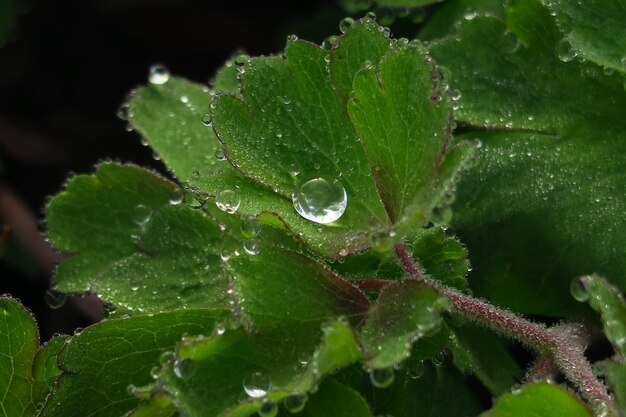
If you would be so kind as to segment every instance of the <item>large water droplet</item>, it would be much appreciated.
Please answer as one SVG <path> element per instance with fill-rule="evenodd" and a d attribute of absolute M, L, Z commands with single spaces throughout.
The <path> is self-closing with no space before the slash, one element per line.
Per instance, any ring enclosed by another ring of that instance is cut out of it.
<path fill-rule="evenodd" d="M 572 280 L 570 287 L 570 292 L 573 298 L 580 302 L 586 302 L 589 298 L 589 293 L 588 293 L 582 278 L 579 277 Z"/>
<path fill-rule="evenodd" d="M 293 204 L 297 212 L 303 217 L 314 222 L 324 224 L 333 222 L 337 220 L 342 216 L 346 209 L 347 203 L 347 195 L 345 189 L 337 179 L 331 183 L 322 178 L 314 178 L 297 187 L 292 197 Z"/>
<path fill-rule="evenodd" d="M 350 17 L 346 17 L 340 21 L 339 26 L 340 31 L 343 33 L 347 32 L 350 27 L 354 24 L 354 19 Z"/>
<path fill-rule="evenodd" d="M 180 358 L 175 360 L 173 368 L 174 373 L 178 378 L 185 379 L 190 377 L 194 373 L 195 369 L 195 364 L 191 359 L 185 358 Z"/>
<path fill-rule="evenodd" d="M 260 251 L 260 245 L 258 240 L 253 238 L 254 239 L 248 239 L 244 242 L 243 247 L 245 252 L 250 255 L 257 255 Z"/>
<path fill-rule="evenodd" d="M 140 226 L 144 225 L 151 220 L 152 213 L 152 209 L 149 207 L 142 204 L 138 204 L 134 209 L 133 214 L 133 218 L 134 222 Z"/>
<path fill-rule="evenodd" d="M 243 386 L 244 390 L 249 397 L 256 398 L 262 398 L 267 394 L 271 387 L 271 381 L 269 377 L 264 374 L 260 372 L 255 372 L 243 380 Z"/>
<path fill-rule="evenodd" d="M 235 213 L 238 209 L 240 205 L 240 198 L 238 194 L 234 191 L 226 189 L 219 193 L 216 198 L 216 206 L 221 210 L 227 213 L 231 214 Z"/>
<path fill-rule="evenodd" d="M 298 413 L 304 409 L 306 402 L 308 398 L 305 393 L 296 393 L 289 396 L 284 400 L 283 404 L 286 410 L 292 413 Z"/>
<path fill-rule="evenodd" d="M 241 233 L 244 237 L 249 239 L 255 237 L 259 234 L 260 228 L 258 221 L 254 218 L 250 218 L 241 223 L 240 229 Z"/>
<path fill-rule="evenodd" d="M 570 42 L 566 39 L 562 39 L 557 45 L 556 50 L 558 56 L 561 61 L 565 62 L 569 62 L 573 60 L 577 55 L 576 51 L 573 48 Z"/>
<path fill-rule="evenodd" d="M 156 85 L 161 85 L 165 83 L 169 80 L 170 76 L 169 70 L 164 66 L 159 64 L 155 64 L 150 67 L 149 72 L 149 79 L 148 77 L 150 83 Z"/>
<path fill-rule="evenodd" d="M 181 204 L 184 198 L 184 192 L 182 188 L 176 187 L 173 191 L 171 195 L 169 200 L 170 204 L 174 205 L 178 205 Z"/>
<path fill-rule="evenodd" d="M 384 368 L 374 369 L 370 371 L 370 379 L 373 385 L 378 388 L 387 388 L 393 383 L 394 379 L 394 372 L 393 367 Z"/>
<path fill-rule="evenodd" d="M 59 292 L 49 288 L 46 292 L 44 297 L 47 305 L 52 309 L 58 309 L 65 305 L 68 296 L 64 293 Z"/>
<path fill-rule="evenodd" d="M 268 400 L 266 399 L 261 405 L 261 406 L 258 411 L 259 416 L 264 417 L 275 417 L 278 413 L 278 406 L 274 401 Z"/>

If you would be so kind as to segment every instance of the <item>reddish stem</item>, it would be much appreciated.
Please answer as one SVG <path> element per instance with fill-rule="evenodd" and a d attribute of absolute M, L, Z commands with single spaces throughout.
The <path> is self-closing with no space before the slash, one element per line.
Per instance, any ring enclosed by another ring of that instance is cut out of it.
<path fill-rule="evenodd" d="M 414 263 L 410 255 L 402 243 L 398 243 L 394 248 L 396 254 L 400 260 L 404 267 L 406 271 L 416 278 L 422 279 L 423 277 L 422 273 L 418 266 Z"/>

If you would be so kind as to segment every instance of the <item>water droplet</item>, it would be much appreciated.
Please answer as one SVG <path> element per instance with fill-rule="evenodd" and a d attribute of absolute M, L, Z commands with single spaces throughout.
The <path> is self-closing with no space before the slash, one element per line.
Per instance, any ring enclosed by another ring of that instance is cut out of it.
<path fill-rule="evenodd" d="M 215 329 L 216 334 L 218 335 L 222 335 L 225 333 L 226 329 L 224 324 L 222 323 L 217 323 Z"/>
<path fill-rule="evenodd" d="M 376 21 L 377 17 L 376 13 L 372 11 L 369 12 L 364 16 L 368 19 L 373 20 L 371 21 Z"/>
<path fill-rule="evenodd" d="M 589 298 L 589 294 L 585 286 L 584 278 L 580 277 L 572 280 L 570 287 L 570 293 L 574 299 L 580 302 L 586 302 Z"/>
<path fill-rule="evenodd" d="M 169 201 L 171 205 L 176 205 L 181 204 L 184 198 L 184 192 L 182 188 L 181 188 L 176 187 L 173 191 Z"/>
<path fill-rule="evenodd" d="M 477 15 L 477 13 L 472 9 L 467 9 L 464 13 L 463 17 L 464 17 L 465 20 L 473 20 Z"/>
<path fill-rule="evenodd" d="M 412 361 L 408 363 L 408 371 L 409 377 L 413 379 L 417 379 L 421 377 L 424 373 L 424 365 L 422 361 Z"/>
<path fill-rule="evenodd" d="M 347 203 L 347 195 L 345 189 L 339 181 L 335 180 L 331 183 L 322 178 L 314 178 L 304 183 L 296 189 L 292 196 L 293 205 L 298 213 L 303 217 L 314 222 L 324 224 L 330 223 L 336 221 L 342 216 L 346 209 Z"/>
<path fill-rule="evenodd" d="M 386 232 L 377 233 L 372 236 L 372 246 L 375 251 L 380 252 L 386 252 L 390 250 L 393 246 L 394 241 L 392 237 L 389 233 Z"/>
<path fill-rule="evenodd" d="M 226 158 L 224 150 L 222 147 L 219 147 L 215 152 L 215 156 L 218 161 L 222 161 L 226 160 Z"/>
<path fill-rule="evenodd" d="M 282 100 L 283 104 L 288 105 L 291 103 L 291 98 L 287 96 L 283 96 L 281 100 Z M 281 135 L 282 137 L 282 134 Z"/>
<path fill-rule="evenodd" d="M 449 91 L 450 97 L 453 101 L 459 101 L 462 95 L 460 91 L 455 89 L 456 90 L 451 90 Z"/>
<path fill-rule="evenodd" d="M 339 29 L 342 33 L 346 33 L 349 29 L 354 23 L 354 19 L 350 17 L 345 17 L 347 18 L 342 19 L 339 24 Z"/>
<path fill-rule="evenodd" d="M 234 191 L 226 189 L 222 191 L 217 195 L 216 200 L 216 206 L 221 210 L 227 213 L 231 214 L 235 213 L 238 209 L 240 205 L 240 198 L 238 194 Z"/>
<path fill-rule="evenodd" d="M 48 289 L 44 296 L 46 304 L 52 309 L 58 309 L 65 305 L 68 296 L 64 293 L 59 292 L 52 289 Z"/>
<path fill-rule="evenodd" d="M 155 366 L 151 368 L 150 372 L 150 376 L 154 379 L 158 379 L 160 374 L 160 367 L 156 366 Z"/>
<path fill-rule="evenodd" d="M 370 373 L 370 379 L 373 385 L 378 388 L 387 388 L 393 383 L 394 379 L 394 371 L 392 366 L 387 368 L 373 369 Z"/>
<path fill-rule="evenodd" d="M 278 413 L 278 405 L 273 401 L 266 399 L 261 405 L 258 411 L 258 415 L 262 417 L 275 417 Z"/>
<path fill-rule="evenodd" d="M 150 207 L 140 204 L 135 207 L 133 214 L 133 218 L 134 222 L 140 226 L 144 225 L 150 221 L 152 214 L 152 210 Z"/>
<path fill-rule="evenodd" d="M 194 373 L 195 369 L 195 364 L 191 359 L 185 358 L 180 358 L 175 360 L 173 368 L 174 373 L 178 378 L 185 379 L 190 377 Z"/>
<path fill-rule="evenodd" d="M 443 227 L 444 228 L 449 225 L 452 219 L 453 214 L 451 208 L 447 206 L 443 206 L 441 207 L 437 207 L 432 211 L 431 216 L 431 221 L 434 225 Z"/>
<path fill-rule="evenodd" d="M 164 351 L 160 356 L 159 361 L 161 365 L 175 361 L 175 356 L 174 352 L 170 351 Z"/>
<path fill-rule="evenodd" d="M 243 382 L 243 386 L 244 390 L 249 397 L 256 398 L 262 398 L 267 394 L 271 387 L 271 381 L 269 377 L 260 372 L 253 372 L 249 377 L 245 378 Z"/>
<path fill-rule="evenodd" d="M 257 255 L 260 251 L 260 247 L 259 243 L 257 239 L 247 239 L 244 243 L 243 247 L 245 252 L 250 255 Z"/>
<path fill-rule="evenodd" d="M 307 394 L 303 393 L 297 393 L 289 395 L 284 401 L 283 404 L 286 410 L 292 413 L 298 413 L 303 410 L 306 404 L 307 398 L 308 400 Z"/>
<path fill-rule="evenodd" d="M 613 75 L 614 73 L 614 69 L 610 67 L 604 67 L 603 70 L 604 75 L 609 76 Z"/>
<path fill-rule="evenodd" d="M 155 64 L 150 67 L 149 72 L 149 77 L 148 79 L 150 83 L 156 85 L 160 85 L 164 84 L 169 80 L 170 76 L 169 70 L 164 66 L 159 64 Z"/>
<path fill-rule="evenodd" d="M 243 54 L 238 54 L 234 59 L 235 64 L 239 66 L 242 66 L 246 64 L 250 59 L 249 55 L 242 53 Z"/>
<path fill-rule="evenodd" d="M 519 48 L 520 44 L 519 40 L 514 33 L 509 31 L 505 31 L 502 35 L 500 39 L 500 44 L 502 51 L 508 54 L 516 52 Z"/>
<path fill-rule="evenodd" d="M 244 237 L 249 239 L 255 237 L 259 234 L 260 228 L 259 222 L 254 218 L 249 218 L 242 222 L 240 228 L 241 233 Z"/>
<path fill-rule="evenodd" d="M 226 251 L 223 251 L 220 255 L 221 260 L 224 261 L 228 261 L 230 258 L 230 253 Z"/>
<path fill-rule="evenodd" d="M 571 43 L 566 39 L 562 39 L 557 45 L 556 51 L 558 56 L 561 61 L 565 62 L 569 62 L 573 60 L 577 55 L 576 51 L 572 47 Z"/>
<path fill-rule="evenodd" d="M 300 169 L 298 165 L 294 163 L 289 165 L 289 172 L 291 176 L 295 177 L 300 173 Z"/>
<path fill-rule="evenodd" d="M 202 117 L 202 123 L 206 126 L 211 126 L 212 124 L 212 119 L 210 113 L 205 113 Z"/>

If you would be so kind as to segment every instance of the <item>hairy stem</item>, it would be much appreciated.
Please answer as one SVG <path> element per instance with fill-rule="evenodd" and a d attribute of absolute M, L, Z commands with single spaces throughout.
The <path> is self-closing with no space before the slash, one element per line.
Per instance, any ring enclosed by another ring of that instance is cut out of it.
<path fill-rule="evenodd" d="M 591 366 L 584 356 L 585 344 L 579 332 L 571 326 L 557 326 L 553 328 L 549 328 L 542 324 L 534 323 L 511 312 L 494 306 L 486 302 L 445 286 L 424 276 L 402 243 L 398 243 L 395 248 L 395 252 L 407 272 L 452 301 L 456 309 L 468 318 L 511 338 L 522 342 L 533 348 L 544 358 L 554 363 L 567 379 L 576 386 L 584 397 L 597 408 L 609 407 L 609 415 L 618 415 L 613 400 L 607 391 L 603 383 L 595 377 Z"/>

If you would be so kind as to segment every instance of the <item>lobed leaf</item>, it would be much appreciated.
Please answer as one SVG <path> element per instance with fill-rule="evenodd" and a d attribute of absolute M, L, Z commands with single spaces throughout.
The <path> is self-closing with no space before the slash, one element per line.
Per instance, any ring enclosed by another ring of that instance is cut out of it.
<path fill-rule="evenodd" d="M 37 328 L 33 317 L 17 300 L 2 296 L 0 300 L 0 416 L 7 417 L 34 416 L 41 407 L 49 393 L 55 380 L 60 372 L 56 364 L 56 355 L 67 338 L 63 336 L 57 337 L 39 347 L 39 337 Z"/>

